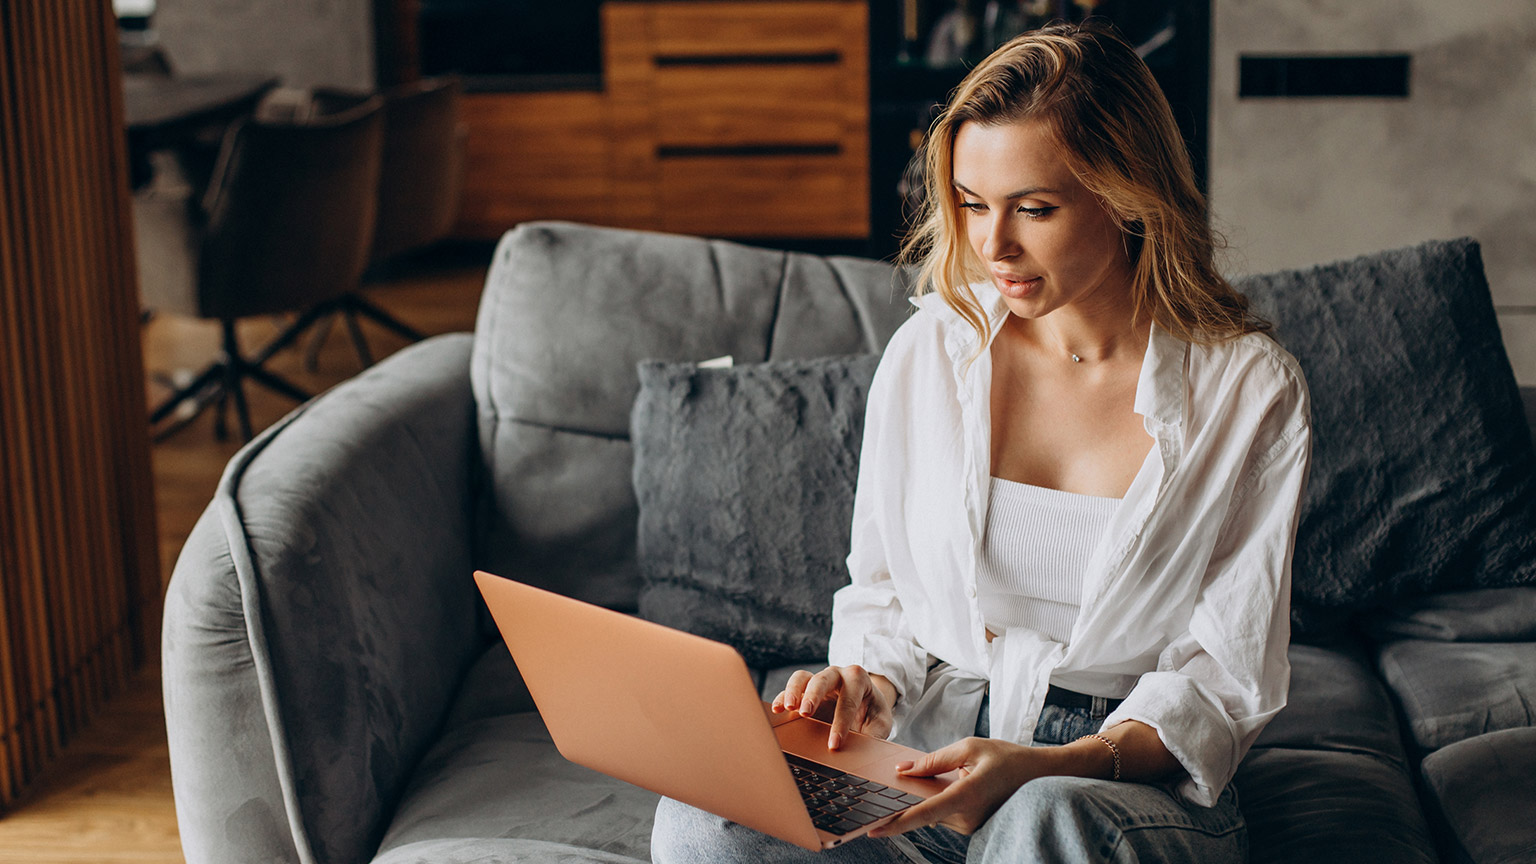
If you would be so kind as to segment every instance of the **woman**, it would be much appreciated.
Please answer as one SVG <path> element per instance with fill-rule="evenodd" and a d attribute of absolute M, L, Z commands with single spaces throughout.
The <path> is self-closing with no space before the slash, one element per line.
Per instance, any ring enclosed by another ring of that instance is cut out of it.
<path fill-rule="evenodd" d="M 852 729 L 932 751 L 904 772 L 919 777 L 957 770 L 962 779 L 863 838 L 825 854 L 846 861 L 1244 861 L 1247 835 L 1229 782 L 1243 755 L 1286 698 L 1290 558 L 1310 453 L 1307 388 L 1296 362 L 1267 336 L 1242 297 L 1215 270 L 1207 215 L 1170 110 L 1143 61 L 1105 25 L 1055 25 L 1010 41 L 968 75 L 929 134 L 927 214 L 906 252 L 921 265 L 918 312 L 893 335 L 871 387 L 853 522 L 852 583 L 835 596 L 829 668 L 794 674 L 772 708 L 809 714 L 835 701 L 829 747 Z M 805 860 L 798 849 L 670 802 L 662 802 L 654 837 L 655 860 Z"/>

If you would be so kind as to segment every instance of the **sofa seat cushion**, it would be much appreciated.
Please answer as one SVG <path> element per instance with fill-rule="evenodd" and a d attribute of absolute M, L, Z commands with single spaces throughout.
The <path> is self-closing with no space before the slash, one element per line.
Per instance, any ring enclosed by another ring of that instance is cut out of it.
<path fill-rule="evenodd" d="M 1536 728 L 1520 728 L 1491 733 L 1448 745 L 1423 759 L 1422 769 L 1428 791 L 1437 801 L 1439 813 L 1461 859 L 1482 864 L 1511 864 L 1536 860 L 1536 822 L 1530 817 L 1536 813 Z"/>
<path fill-rule="evenodd" d="M 1233 782 L 1238 790 L 1240 807 L 1248 823 L 1251 864 L 1285 864 L 1332 861 L 1433 864 L 1438 858 L 1413 785 L 1405 771 L 1396 764 L 1365 754 L 1274 747 L 1252 750 L 1240 767 Z"/>
<path fill-rule="evenodd" d="M 504 644 L 498 641 L 472 666 L 449 713 L 444 734 L 417 767 L 378 851 L 378 862 L 468 862 L 472 861 L 591 862 L 647 861 L 657 795 L 566 761 L 553 744 Z"/>
<path fill-rule="evenodd" d="M 421 853 L 426 843 L 453 845 L 473 841 L 483 850 L 533 843 L 530 847 L 555 855 L 547 860 L 615 860 L 611 858 L 581 856 L 560 850 L 561 846 L 648 861 L 651 826 L 658 795 L 565 761 L 555 747 L 537 713 L 528 712 L 470 721 L 447 733 L 420 763 L 378 850 L 381 860 L 440 860 L 430 855 L 405 852 L 409 846 Z M 494 857 L 480 860 L 514 860 Z"/>
<path fill-rule="evenodd" d="M 1495 731 L 1536 725 L 1536 642 L 1512 643 L 1455 643 L 1412 639 L 1388 643 L 1379 650 L 1379 664 L 1383 676 L 1400 701 L 1416 745 L 1426 753 L 1465 739 Z"/>
<path fill-rule="evenodd" d="M 374 859 L 372 864 L 490 864 L 494 862 L 516 862 L 520 864 L 644 864 L 644 859 L 578 847 L 573 845 L 523 839 L 454 838 L 438 840 L 427 840 L 393 848 Z"/>
<path fill-rule="evenodd" d="M 1384 760 L 1406 770 L 1397 711 L 1390 696 L 1361 649 L 1337 649 L 1306 645 L 1292 645 L 1288 653 L 1292 668 L 1288 704 L 1265 728 L 1253 747 L 1335 751 L 1365 755 Z"/>

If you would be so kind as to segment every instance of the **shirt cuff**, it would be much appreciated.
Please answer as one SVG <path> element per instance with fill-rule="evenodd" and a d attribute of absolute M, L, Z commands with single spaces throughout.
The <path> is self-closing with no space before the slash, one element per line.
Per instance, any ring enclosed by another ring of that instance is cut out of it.
<path fill-rule="evenodd" d="M 1186 801 L 1205 807 L 1212 807 L 1233 775 L 1240 756 L 1236 751 L 1238 738 L 1233 722 L 1212 694 L 1188 675 L 1176 672 L 1152 672 L 1145 674 L 1120 706 L 1104 720 L 1103 729 L 1131 720 L 1142 722 L 1156 730 L 1163 744 L 1186 771 L 1187 776 L 1176 783 L 1175 788 Z"/>
<path fill-rule="evenodd" d="M 870 673 L 882 675 L 890 681 L 897 691 L 897 711 L 914 701 L 920 696 L 926 672 L 926 653 L 912 640 L 874 634 L 867 634 L 843 644 L 835 640 L 829 649 L 829 664 L 838 666 L 859 665 Z"/>

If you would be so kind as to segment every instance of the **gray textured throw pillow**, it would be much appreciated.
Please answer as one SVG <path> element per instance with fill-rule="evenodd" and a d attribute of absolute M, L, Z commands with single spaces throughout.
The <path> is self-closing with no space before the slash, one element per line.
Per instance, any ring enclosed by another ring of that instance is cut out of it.
<path fill-rule="evenodd" d="M 1320 267 L 1252 277 L 1236 284 L 1276 326 L 1275 336 L 1297 358 L 1307 377 L 1312 398 L 1314 452 L 1294 561 L 1294 601 L 1301 607 L 1362 608 L 1423 592 L 1536 584 L 1536 463 L 1519 392 L 1502 341 L 1476 242 L 1463 239 L 1377 253 Z"/>
<path fill-rule="evenodd" d="M 798 361 L 781 361 L 716 369 L 676 363 L 646 362 L 639 365 L 640 389 L 631 417 L 635 490 L 639 505 L 637 552 L 642 581 L 638 607 L 641 617 L 734 645 L 752 666 L 761 668 L 826 659 L 832 593 L 848 581 L 846 563 L 866 397 L 879 357 L 870 355 Z"/>

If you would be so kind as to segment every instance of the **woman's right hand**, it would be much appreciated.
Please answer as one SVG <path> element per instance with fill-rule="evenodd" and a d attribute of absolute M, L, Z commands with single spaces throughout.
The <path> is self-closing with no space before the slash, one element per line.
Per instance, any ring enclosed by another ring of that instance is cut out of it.
<path fill-rule="evenodd" d="M 859 665 L 846 666 L 830 666 L 815 675 L 803 670 L 795 672 L 788 681 L 784 690 L 773 699 L 772 709 L 776 714 L 790 709 L 808 717 L 829 700 L 836 699 L 836 706 L 828 741 L 828 749 L 839 750 L 844 735 L 851 730 L 883 739 L 889 735 L 893 726 L 892 710 L 896 697 L 895 687 L 883 676 L 868 672 Z"/>

